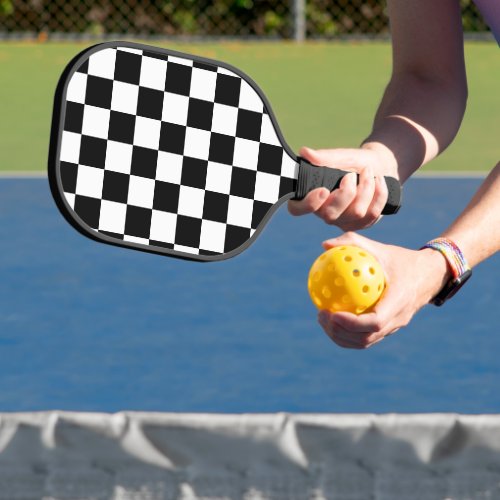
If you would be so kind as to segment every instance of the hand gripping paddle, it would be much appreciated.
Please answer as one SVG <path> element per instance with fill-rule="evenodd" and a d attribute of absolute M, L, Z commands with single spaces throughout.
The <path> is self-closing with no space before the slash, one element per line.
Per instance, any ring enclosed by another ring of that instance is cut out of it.
<path fill-rule="evenodd" d="M 323 186 L 331 190 L 336 189 L 346 172 L 332 168 L 314 166 L 294 154 L 284 140 L 266 97 L 253 81 L 239 70 L 225 63 L 129 42 L 110 42 L 96 45 L 80 53 L 68 65 L 59 82 L 55 97 L 49 159 L 49 181 L 54 198 L 63 215 L 76 229 L 92 239 L 121 246 L 200 261 L 220 260 L 239 254 L 254 241 L 271 216 L 282 203 L 290 199 L 302 199 L 310 190 Z M 400 205 L 401 187 L 395 178 L 385 177 L 390 194 L 383 214 L 395 213 Z"/>

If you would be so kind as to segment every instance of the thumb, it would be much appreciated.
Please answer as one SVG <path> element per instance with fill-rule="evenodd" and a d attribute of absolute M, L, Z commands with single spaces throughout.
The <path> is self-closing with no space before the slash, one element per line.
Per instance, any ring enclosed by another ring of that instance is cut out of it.
<path fill-rule="evenodd" d="M 299 155 L 317 166 L 324 166 L 340 168 L 344 167 L 350 169 L 356 170 L 357 166 L 359 170 L 363 153 L 358 150 L 341 148 L 331 149 L 321 149 L 317 150 L 306 147 L 302 147 L 299 151 Z"/>

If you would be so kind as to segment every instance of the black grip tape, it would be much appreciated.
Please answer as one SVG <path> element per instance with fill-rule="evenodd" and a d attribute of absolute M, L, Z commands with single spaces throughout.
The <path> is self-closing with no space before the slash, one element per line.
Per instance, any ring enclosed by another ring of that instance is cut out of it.
<path fill-rule="evenodd" d="M 299 167 L 299 171 L 297 183 L 297 188 L 294 199 L 299 200 L 303 199 L 309 192 L 320 187 L 325 187 L 331 191 L 338 188 L 342 179 L 348 172 L 334 168 L 322 166 L 314 166 L 306 160 L 298 157 Z M 388 200 L 382 212 L 383 215 L 395 214 L 399 209 L 401 205 L 402 189 L 398 180 L 392 177 L 384 176 L 388 190 Z M 359 182 L 359 175 L 357 175 L 357 182 Z"/>

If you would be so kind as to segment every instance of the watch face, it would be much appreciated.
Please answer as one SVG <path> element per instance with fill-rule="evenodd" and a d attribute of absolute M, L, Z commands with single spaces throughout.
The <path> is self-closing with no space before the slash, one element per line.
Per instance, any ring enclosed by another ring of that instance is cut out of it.
<path fill-rule="evenodd" d="M 465 273 L 460 276 L 449 281 L 444 287 L 441 291 L 431 302 L 435 305 L 440 306 L 449 299 L 454 296 L 469 279 L 472 274 L 472 270 L 468 269 Z"/>

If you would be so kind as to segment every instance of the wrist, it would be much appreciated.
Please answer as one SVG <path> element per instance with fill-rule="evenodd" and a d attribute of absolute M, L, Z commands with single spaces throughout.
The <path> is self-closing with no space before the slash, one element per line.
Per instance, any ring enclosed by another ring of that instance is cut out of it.
<path fill-rule="evenodd" d="M 387 146 L 380 142 L 375 141 L 371 141 L 368 139 L 362 143 L 361 148 L 362 149 L 374 152 L 379 158 L 380 163 L 382 166 L 382 171 L 378 173 L 399 179 L 398 165 L 397 160 L 393 152 Z"/>
<path fill-rule="evenodd" d="M 429 248 L 424 248 L 418 251 L 422 259 L 419 268 L 425 270 L 425 275 L 423 275 L 423 288 L 425 291 L 425 303 L 429 303 L 439 293 L 452 277 L 452 273 L 446 259 L 441 253 Z"/>

